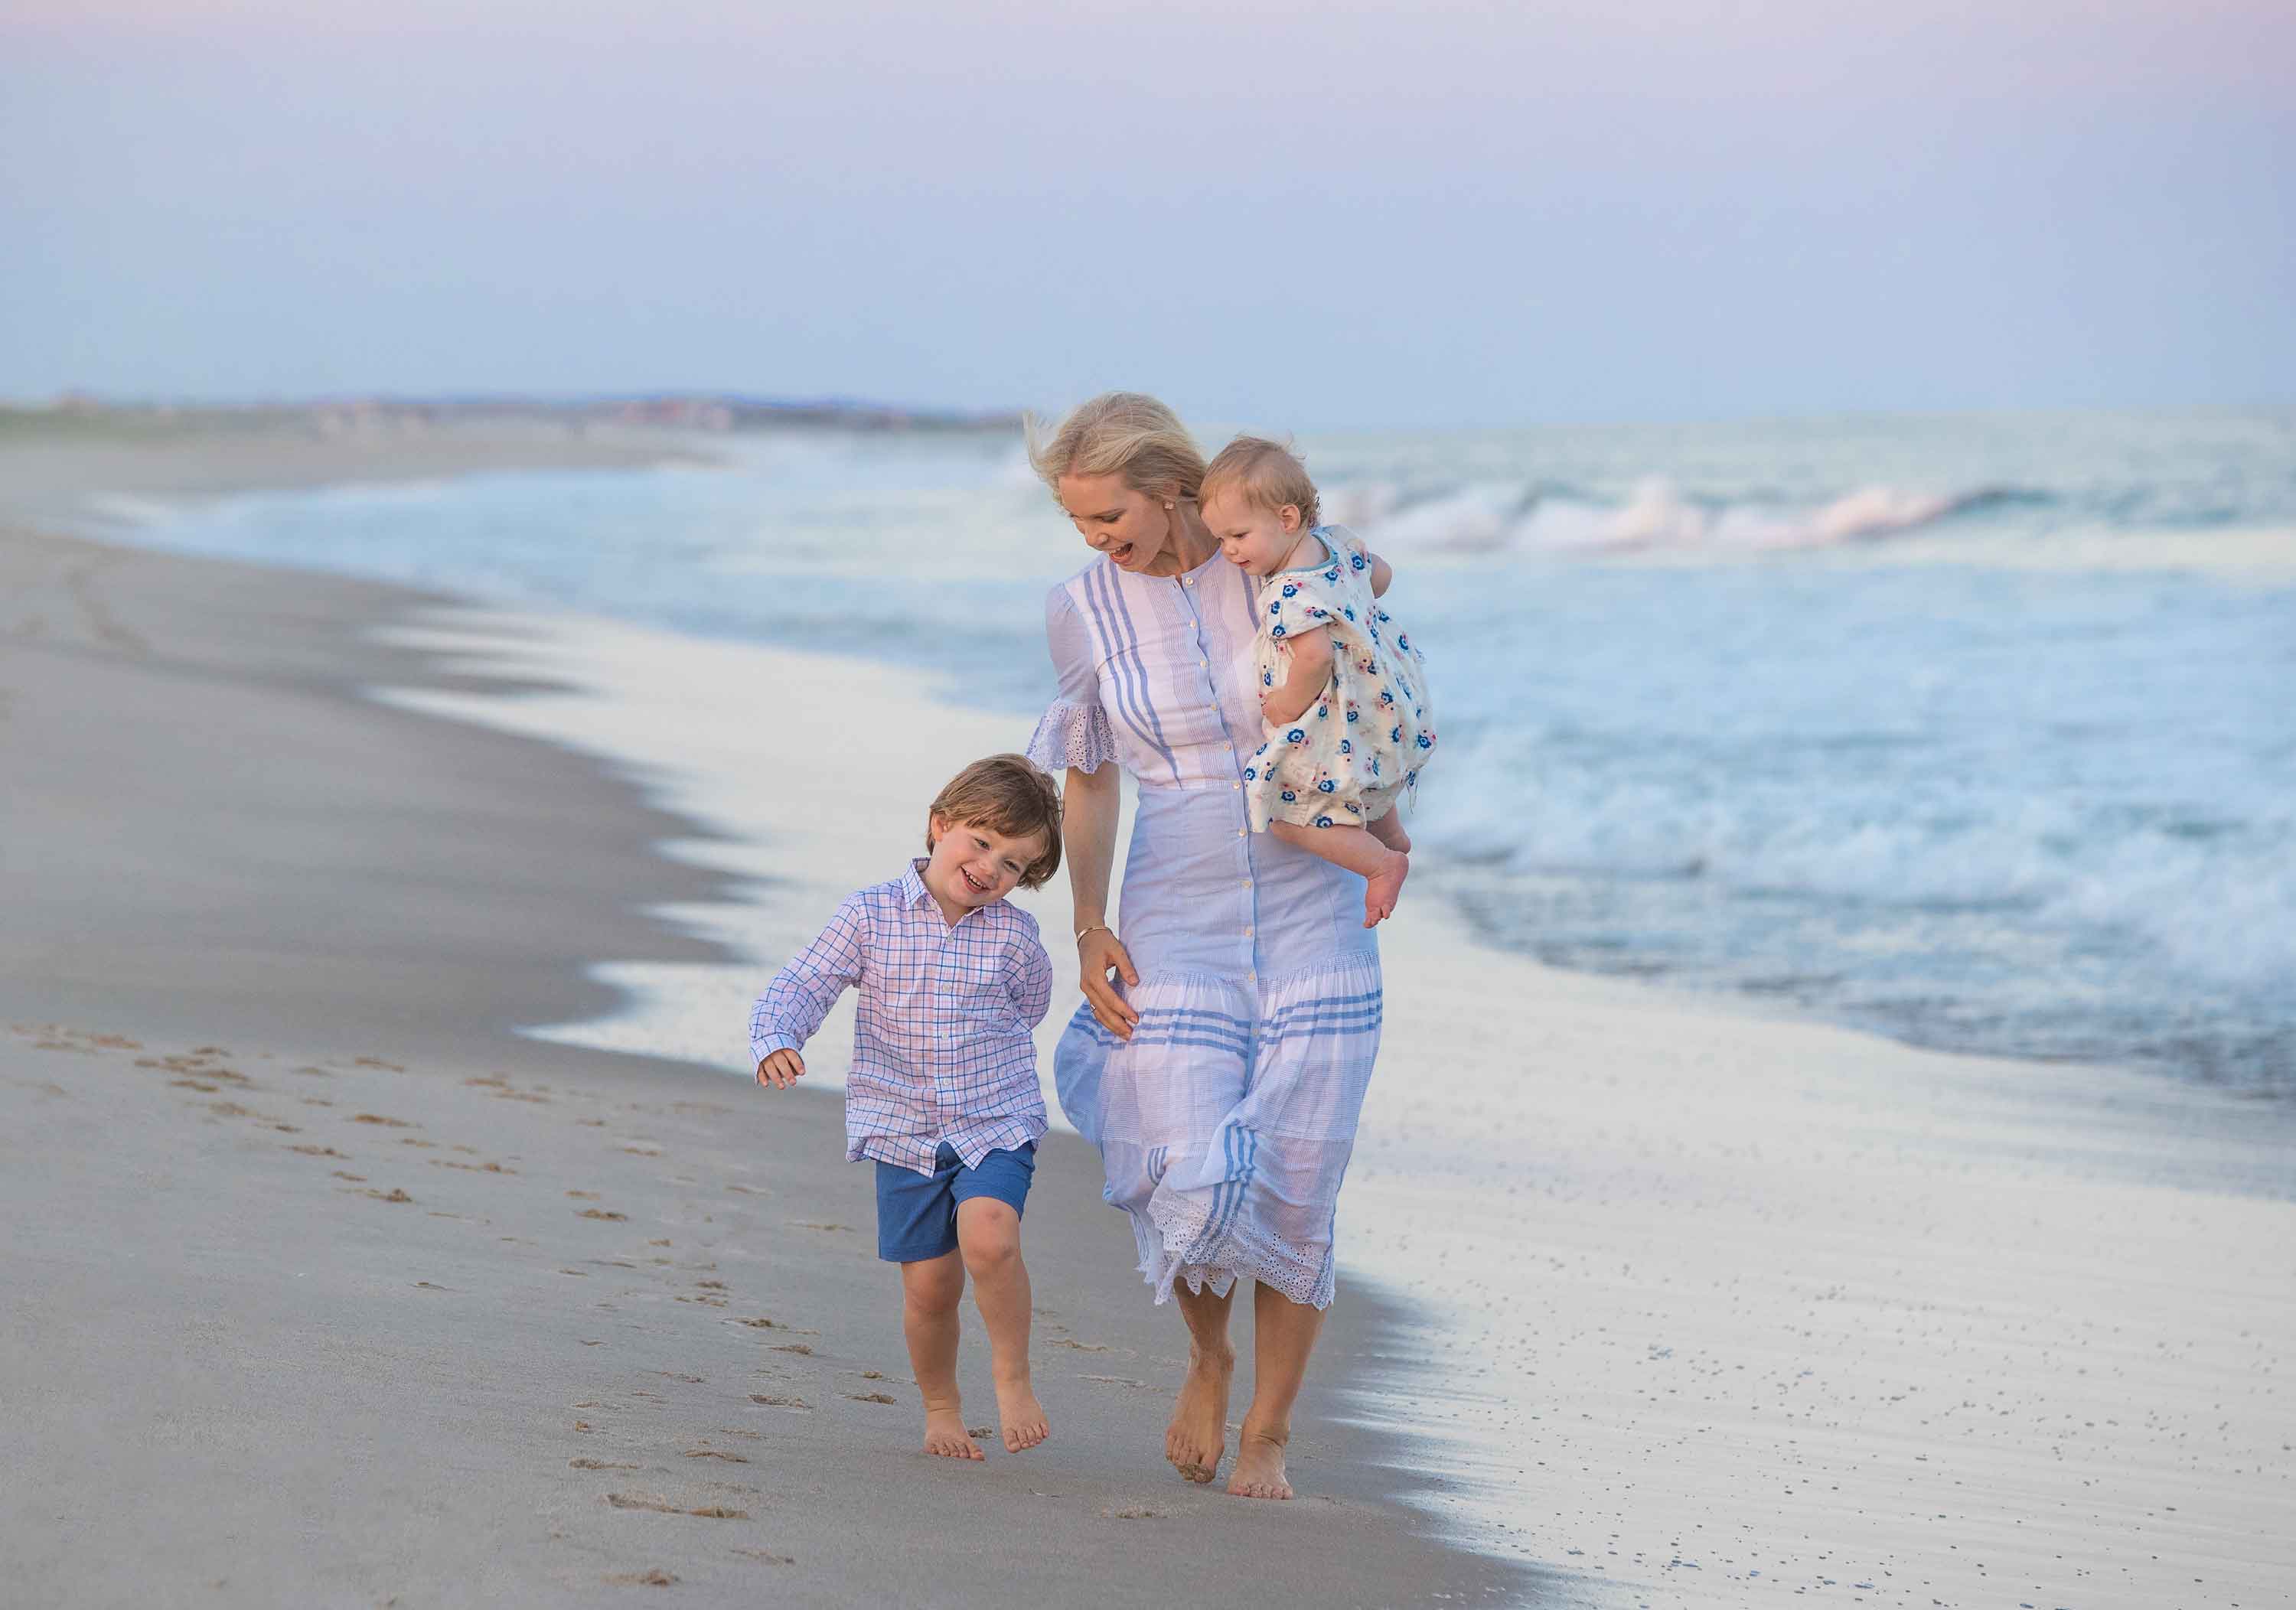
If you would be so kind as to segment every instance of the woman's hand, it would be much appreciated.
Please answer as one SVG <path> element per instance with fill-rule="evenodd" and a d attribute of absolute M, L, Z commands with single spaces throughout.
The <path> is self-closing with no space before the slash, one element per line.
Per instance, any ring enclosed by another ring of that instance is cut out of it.
<path fill-rule="evenodd" d="M 1127 986 L 1136 985 L 1139 978 L 1127 951 L 1115 934 L 1102 927 L 1085 933 L 1078 941 L 1080 987 L 1098 1022 L 1121 1040 L 1129 1040 L 1140 1014 L 1119 994 L 1111 978 L 1111 972 L 1120 974 Z"/>

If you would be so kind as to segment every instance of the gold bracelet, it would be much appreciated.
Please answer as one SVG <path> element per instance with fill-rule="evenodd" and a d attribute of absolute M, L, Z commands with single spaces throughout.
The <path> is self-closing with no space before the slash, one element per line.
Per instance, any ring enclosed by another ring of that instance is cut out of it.
<path fill-rule="evenodd" d="M 1076 932 L 1075 938 L 1079 944 L 1085 936 L 1095 931 L 1107 931 L 1113 934 L 1114 930 L 1104 923 L 1091 925 Z"/>

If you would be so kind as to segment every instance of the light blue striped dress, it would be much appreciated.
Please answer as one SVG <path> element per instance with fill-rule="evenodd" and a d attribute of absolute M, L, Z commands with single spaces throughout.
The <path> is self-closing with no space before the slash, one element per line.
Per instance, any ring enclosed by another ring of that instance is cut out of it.
<path fill-rule="evenodd" d="M 1099 559 L 1050 593 L 1046 628 L 1061 690 L 1029 743 L 1029 756 L 1051 772 L 1119 763 L 1138 784 L 1136 820 L 1115 924 L 1141 977 L 1127 996 L 1142 1016 L 1131 1041 L 1119 1041 L 1081 1008 L 1058 1044 L 1054 1075 L 1063 1111 L 1103 1155 L 1106 1199 L 1130 1214 L 1144 1273 L 1162 1302 L 1177 1282 L 1225 1293 L 1238 1276 L 1260 1280 L 1296 1302 L 1327 1307 L 1333 1295 L 1335 1205 L 1379 1044 L 1383 1007 L 1376 938 L 1362 927 L 1363 879 L 1249 827 L 1241 766 L 1261 741 L 1254 648 L 1258 613 L 1251 578 L 1218 556 L 1178 577 L 1136 576 Z"/>

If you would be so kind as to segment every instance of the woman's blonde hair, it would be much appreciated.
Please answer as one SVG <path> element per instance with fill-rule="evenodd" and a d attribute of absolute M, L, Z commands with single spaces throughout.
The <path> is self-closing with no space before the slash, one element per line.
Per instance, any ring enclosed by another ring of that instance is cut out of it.
<path fill-rule="evenodd" d="M 1311 528 L 1318 523 L 1319 502 L 1316 489 L 1301 460 L 1287 444 L 1241 434 L 1230 442 L 1210 462 L 1201 483 L 1201 495 L 1209 500 L 1218 490 L 1233 487 L 1250 506 L 1273 512 L 1288 504 L 1299 507 L 1302 525 Z"/>
<path fill-rule="evenodd" d="M 1037 475 L 1058 494 L 1058 482 L 1064 475 L 1120 475 L 1128 488 L 1166 502 L 1195 501 L 1206 467 L 1200 449 L 1176 414 L 1162 403 L 1144 394 L 1119 391 L 1103 394 L 1077 407 L 1054 429 L 1032 414 L 1023 421 L 1030 462 Z"/>

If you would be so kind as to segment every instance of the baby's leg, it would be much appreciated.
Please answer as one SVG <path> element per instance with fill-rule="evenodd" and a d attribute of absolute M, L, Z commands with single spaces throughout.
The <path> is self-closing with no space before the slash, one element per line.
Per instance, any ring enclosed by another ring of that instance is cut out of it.
<path fill-rule="evenodd" d="M 904 1300 L 904 1328 L 914 1372 L 927 1411 L 924 1451 L 939 1456 L 978 1460 L 985 1458 L 965 1432 L 955 1369 L 959 1333 L 959 1308 L 966 1274 L 958 1252 L 953 1251 L 934 1259 L 901 1263 Z"/>
<path fill-rule="evenodd" d="M 1384 845 L 1365 828 L 1338 826 L 1324 828 L 1308 827 L 1275 820 L 1267 830 L 1283 840 L 1367 879 L 1365 925 L 1368 928 L 1392 914 L 1409 869 L 1406 852 Z"/>
<path fill-rule="evenodd" d="M 1408 855 L 1412 848 L 1411 841 L 1401 826 L 1399 810 L 1390 807 L 1387 813 L 1367 824 L 1367 830 L 1384 846 Z"/>
<path fill-rule="evenodd" d="M 959 1246 L 990 1341 L 992 1374 L 996 1385 L 1005 1447 L 1014 1453 L 1037 1445 L 1049 1434 L 1046 1417 L 1033 1392 L 1029 1357 L 1032 1292 L 1019 1246 L 1020 1216 L 1011 1205 L 992 1197 L 978 1196 L 959 1202 L 957 1214 Z"/>

